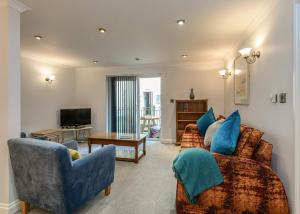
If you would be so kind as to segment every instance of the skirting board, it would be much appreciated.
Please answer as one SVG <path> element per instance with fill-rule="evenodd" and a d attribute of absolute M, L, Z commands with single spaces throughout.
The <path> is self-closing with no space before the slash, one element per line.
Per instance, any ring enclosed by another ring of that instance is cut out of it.
<path fill-rule="evenodd" d="M 18 212 L 20 210 L 19 205 L 19 200 L 16 200 L 16 201 L 9 203 L 11 204 L 0 203 L 0 214 L 14 214 Z"/>
<path fill-rule="evenodd" d="M 160 142 L 162 143 L 171 144 L 175 144 L 176 142 L 176 140 L 174 139 L 161 139 Z"/>

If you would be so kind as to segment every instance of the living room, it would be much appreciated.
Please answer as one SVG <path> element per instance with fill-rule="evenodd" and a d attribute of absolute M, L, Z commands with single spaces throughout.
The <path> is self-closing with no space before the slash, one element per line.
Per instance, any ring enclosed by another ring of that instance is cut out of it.
<path fill-rule="evenodd" d="M 262 139 L 272 144 L 272 171 L 282 182 L 288 203 L 288 209 L 281 208 L 282 212 L 299 213 L 299 129 L 298 94 L 299 82 L 298 31 L 297 22 L 300 16 L 297 1 L 264 0 L 247 1 L 200 1 L 184 2 L 136 1 L 132 2 L 104 1 L 69 2 L 53 1 L 47 3 L 34 0 L 2 0 L 0 7 L 0 46 L 1 90 L 0 133 L 1 147 L 0 170 L 1 168 L 0 213 L 12 213 L 19 210 L 18 188 L 14 186 L 15 175 L 10 166 L 10 154 L 7 147 L 7 139 L 20 138 L 20 133 L 24 132 L 29 138 L 31 133 L 43 130 L 60 129 L 60 109 L 85 108 L 91 109 L 91 135 L 109 131 L 107 78 L 113 76 L 160 77 L 160 138 L 158 142 L 146 141 L 146 155 L 138 160 L 138 164 L 116 160 L 114 181 L 111 185 L 111 194 L 106 187 L 104 193 L 110 193 L 106 198 L 100 192 L 96 197 L 75 211 L 79 213 L 177 213 L 186 213 L 173 205 L 181 200 L 175 195 L 178 189 L 172 168 L 173 161 L 183 148 L 177 145 L 177 117 L 176 101 L 189 100 L 193 88 L 194 100 L 207 100 L 207 112 L 212 106 L 216 119 L 220 114 L 228 118 L 236 110 L 240 111 L 241 123 L 264 132 Z M 253 61 L 240 56 L 241 62 L 247 65 L 246 101 L 237 101 L 237 60 L 242 48 L 252 48 L 248 55 Z M 82 160 L 88 155 L 88 143 L 79 143 L 79 152 L 83 151 Z M 44 213 L 46 209 L 35 205 L 29 213 Z M 102 149 L 97 145 L 92 145 L 92 154 Z M 138 118 L 136 122 L 138 133 L 141 129 Z M 265 213 L 271 213 L 268 209 L 262 208 Z M 231 213 L 243 213 L 233 209 Z M 245 196 L 244 200 L 250 200 L 250 196 Z M 137 204 L 129 204 L 132 199 Z"/>

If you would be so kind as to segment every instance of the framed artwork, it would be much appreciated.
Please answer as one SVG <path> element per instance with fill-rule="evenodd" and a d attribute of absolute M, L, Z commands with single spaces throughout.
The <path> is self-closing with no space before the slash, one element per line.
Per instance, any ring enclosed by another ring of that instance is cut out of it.
<path fill-rule="evenodd" d="M 241 57 L 236 58 L 234 64 L 234 103 L 237 105 L 249 105 L 250 99 L 250 83 L 249 66 L 245 59 L 244 58 L 240 56 Z"/>

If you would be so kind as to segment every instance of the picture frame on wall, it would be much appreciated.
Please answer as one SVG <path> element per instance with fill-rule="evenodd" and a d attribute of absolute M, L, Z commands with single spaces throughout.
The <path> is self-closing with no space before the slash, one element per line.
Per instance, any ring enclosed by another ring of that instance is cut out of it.
<path fill-rule="evenodd" d="M 250 101 L 250 79 L 249 66 L 245 59 L 241 56 L 235 59 L 234 64 L 234 101 L 235 105 L 249 105 Z"/>

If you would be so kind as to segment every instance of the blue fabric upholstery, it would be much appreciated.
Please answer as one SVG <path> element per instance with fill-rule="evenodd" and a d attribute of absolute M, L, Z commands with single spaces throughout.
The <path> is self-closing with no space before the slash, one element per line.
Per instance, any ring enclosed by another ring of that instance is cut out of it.
<path fill-rule="evenodd" d="M 15 178 L 15 183 L 18 195 L 20 200 L 25 201 L 33 205 L 55 213 L 63 214 L 68 213 L 72 213 L 87 201 L 93 197 L 98 193 L 110 185 L 114 181 L 115 161 L 115 146 L 110 145 L 98 150 L 87 156 L 79 160 L 72 162 L 67 147 L 60 144 L 47 141 L 36 140 L 36 139 L 25 138 L 23 139 L 15 139 L 9 140 L 8 144 L 13 171 Z"/>
<path fill-rule="evenodd" d="M 213 136 L 212 139 L 211 148 L 211 152 L 218 153 L 226 155 L 232 155 L 235 151 L 240 131 L 241 120 L 240 115 L 238 111 L 236 111 L 230 115 L 221 125 Z"/>

